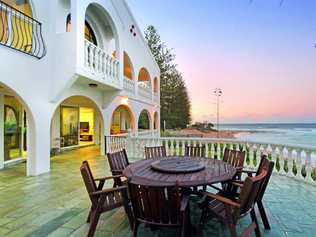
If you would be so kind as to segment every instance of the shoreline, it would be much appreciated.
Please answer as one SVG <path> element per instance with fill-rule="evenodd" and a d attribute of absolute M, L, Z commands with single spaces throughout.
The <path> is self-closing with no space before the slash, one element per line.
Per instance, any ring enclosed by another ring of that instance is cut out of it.
<path fill-rule="evenodd" d="M 166 134 L 164 134 L 168 136 L 183 137 L 197 137 L 212 138 L 216 138 L 218 137 L 218 133 L 216 130 L 204 131 L 200 131 L 196 129 L 188 128 L 180 130 L 167 130 Z M 232 130 L 220 130 L 219 132 L 219 138 L 228 139 L 237 139 L 243 134 L 247 134 L 256 133 L 259 131 L 250 131 Z"/>

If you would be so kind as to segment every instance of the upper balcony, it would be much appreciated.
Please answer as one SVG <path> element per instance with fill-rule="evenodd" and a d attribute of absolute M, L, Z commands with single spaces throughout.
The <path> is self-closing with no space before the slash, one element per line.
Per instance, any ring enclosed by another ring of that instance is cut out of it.
<path fill-rule="evenodd" d="M 4 46 L 20 52 L 34 57 L 40 59 L 45 56 L 46 52 L 45 44 L 43 39 L 42 32 L 42 23 L 32 18 L 33 16 L 31 5 L 27 1 L 19 3 L 19 1 L 7 1 L 0 1 L 0 44 Z"/>

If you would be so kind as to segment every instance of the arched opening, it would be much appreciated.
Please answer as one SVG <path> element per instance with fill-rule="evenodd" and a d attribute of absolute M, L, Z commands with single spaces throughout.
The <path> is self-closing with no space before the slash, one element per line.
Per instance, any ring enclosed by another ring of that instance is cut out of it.
<path fill-rule="evenodd" d="M 156 95 L 158 94 L 159 88 L 158 78 L 156 76 L 153 81 L 154 86 L 153 84 L 153 90 Z"/>
<path fill-rule="evenodd" d="M 143 68 L 140 69 L 138 76 L 138 84 L 145 88 L 151 88 L 151 80 L 150 75 L 147 69 L 143 67 Z"/>
<path fill-rule="evenodd" d="M 97 40 L 94 32 L 92 28 L 88 22 L 89 21 L 85 20 L 84 33 L 85 39 L 97 46 Z M 71 14 L 68 14 L 66 20 L 66 32 L 71 32 Z"/>
<path fill-rule="evenodd" d="M 102 146 L 104 133 L 103 124 L 104 124 L 102 114 L 97 104 L 90 98 L 83 96 L 71 96 L 60 103 L 56 110 L 51 121 L 51 156 L 57 154 L 61 151 L 67 149 L 95 145 Z"/>
<path fill-rule="evenodd" d="M 149 111 L 148 111 L 144 109 L 140 114 L 138 121 L 138 129 L 140 133 L 143 130 L 149 130 L 151 129 L 150 122 L 151 124 L 150 115 Z"/>
<path fill-rule="evenodd" d="M 96 3 L 92 3 L 87 6 L 85 17 L 85 39 L 91 42 L 104 50 L 108 55 L 112 55 L 114 51 L 118 52 L 119 46 L 119 41 L 117 31 L 114 22 L 111 17 L 109 13 L 100 5 Z M 114 57 L 117 57 L 116 52 Z"/>
<path fill-rule="evenodd" d="M 134 119 L 133 115 L 131 111 L 128 107 L 124 105 L 120 105 L 114 110 L 113 114 L 112 114 L 110 131 L 111 135 L 125 134 L 133 130 L 134 128 Z"/>
<path fill-rule="evenodd" d="M 134 71 L 132 63 L 130 58 L 126 52 L 124 52 L 124 74 L 125 78 L 132 80 L 134 80 Z"/>
<path fill-rule="evenodd" d="M 159 128 L 159 117 L 158 112 L 155 112 L 154 115 L 154 125 L 153 123 L 154 130 L 160 129 Z"/>
<path fill-rule="evenodd" d="M 24 161 L 27 161 L 27 168 L 31 167 L 30 166 L 29 161 L 33 160 L 35 146 L 34 142 L 35 138 L 35 127 L 33 117 L 29 109 L 19 95 L 5 85 L 1 83 L 0 86 L 0 126 L 1 132 L 4 136 L 0 136 L 0 168 Z"/>
<path fill-rule="evenodd" d="M 8 9 L 4 6 L 0 8 L 0 15 L 3 27 L 0 27 L 0 43 L 5 44 L 11 47 L 13 46 L 18 49 L 24 52 L 28 53 L 32 53 L 33 43 L 33 36 L 34 32 L 33 25 L 31 18 L 33 18 L 33 13 L 31 5 L 29 0 L 18 1 L 14 0 L 1 0 L 6 4 L 16 9 L 26 15 L 26 17 L 21 14 L 17 14 Z"/>

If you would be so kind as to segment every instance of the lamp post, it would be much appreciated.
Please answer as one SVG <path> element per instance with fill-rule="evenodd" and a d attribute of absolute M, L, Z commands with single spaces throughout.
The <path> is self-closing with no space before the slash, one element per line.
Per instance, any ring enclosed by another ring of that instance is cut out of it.
<path fill-rule="evenodd" d="M 216 97 L 217 101 L 216 104 L 217 102 L 217 138 L 219 138 L 219 119 L 220 113 L 219 115 L 220 110 L 219 112 L 220 97 L 222 96 L 223 92 L 221 88 L 215 88 L 213 92 Z"/>

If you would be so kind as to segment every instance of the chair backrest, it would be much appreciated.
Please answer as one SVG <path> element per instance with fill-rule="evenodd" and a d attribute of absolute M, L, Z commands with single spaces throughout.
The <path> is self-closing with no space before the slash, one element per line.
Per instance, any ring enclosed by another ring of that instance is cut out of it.
<path fill-rule="evenodd" d="M 92 173 L 89 165 L 87 161 L 83 161 L 82 166 L 81 164 L 80 171 L 82 176 L 86 189 L 89 194 L 90 198 L 91 200 L 91 198 L 90 194 L 96 191 L 97 191 L 97 187 Z M 91 201 L 93 201 L 92 199 Z"/>
<path fill-rule="evenodd" d="M 128 184 L 130 198 L 134 214 L 135 220 L 151 224 L 171 226 L 177 226 L 181 224 L 180 215 L 180 197 L 179 190 L 177 186 L 169 187 L 151 187 L 134 184 L 129 179 Z"/>
<path fill-rule="evenodd" d="M 223 161 L 237 168 L 242 168 L 243 166 L 246 154 L 246 152 L 244 151 L 233 150 L 231 149 L 225 148 L 224 154 Z"/>
<path fill-rule="evenodd" d="M 157 158 L 166 157 L 166 150 L 165 146 L 158 146 L 156 147 L 145 147 L 145 158 L 148 159 L 152 159 Z"/>
<path fill-rule="evenodd" d="M 185 148 L 185 156 L 194 157 L 205 157 L 205 149 L 206 151 L 205 145 L 197 146 L 192 146 L 186 145 Z"/>
<path fill-rule="evenodd" d="M 263 183 L 267 174 L 267 170 L 263 169 L 261 173 L 258 175 L 254 177 L 247 177 L 244 183 L 240 193 L 239 200 L 240 206 L 239 215 L 244 215 L 250 212 L 254 206 L 260 191 Z"/>
<path fill-rule="evenodd" d="M 262 199 L 268 184 L 274 168 L 274 162 L 269 160 L 266 155 L 262 155 L 261 158 L 261 159 L 256 175 L 258 175 L 264 171 L 265 169 L 267 172 L 267 174 L 261 188 L 260 192 L 258 196 L 258 199 Z"/>
<path fill-rule="evenodd" d="M 109 164 L 111 170 L 113 175 L 117 175 L 119 174 L 112 171 L 116 170 L 114 171 L 120 171 L 122 172 L 129 164 L 129 162 L 126 151 L 125 149 L 122 150 L 117 152 L 111 153 L 107 153 L 107 156 Z"/>

